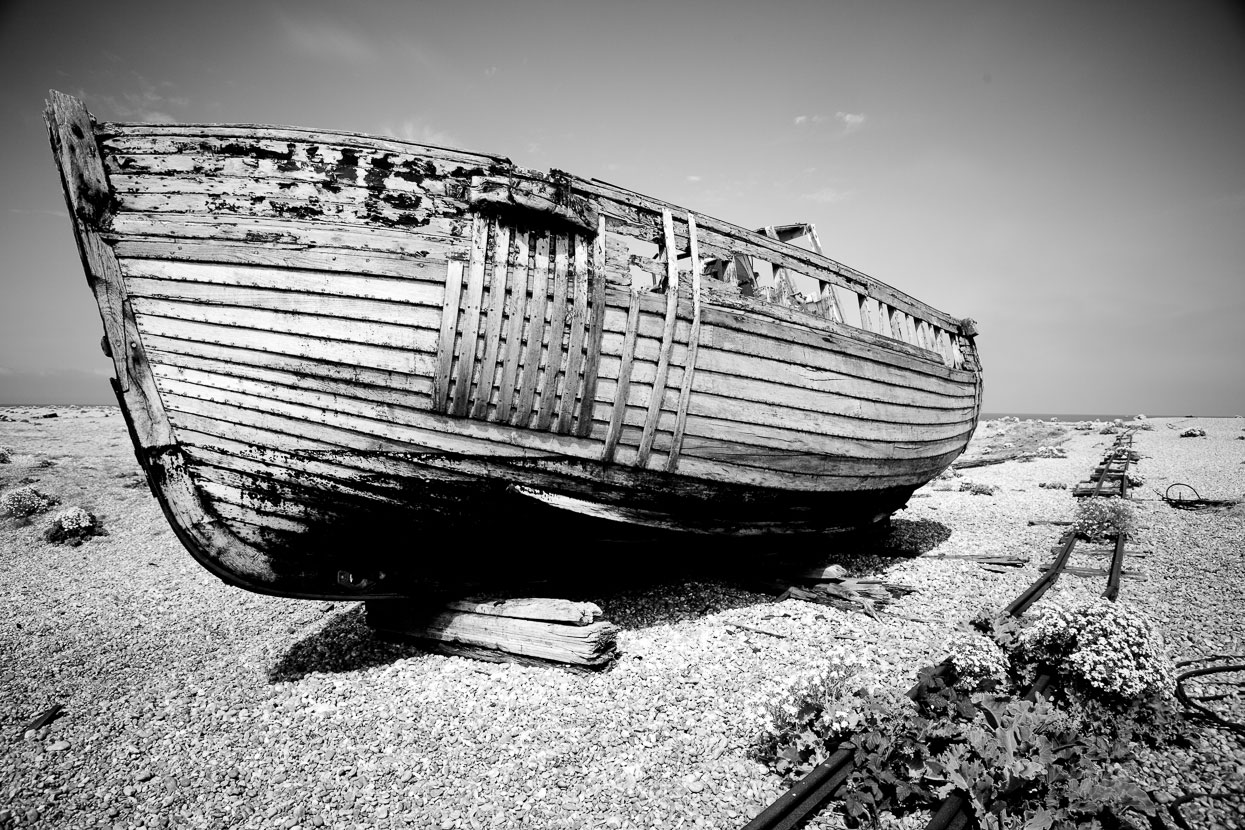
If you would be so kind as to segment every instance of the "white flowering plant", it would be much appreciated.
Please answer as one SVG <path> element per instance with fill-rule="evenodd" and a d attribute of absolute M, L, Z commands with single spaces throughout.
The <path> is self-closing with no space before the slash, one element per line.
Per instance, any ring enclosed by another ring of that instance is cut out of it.
<path fill-rule="evenodd" d="M 858 705 L 858 695 L 879 692 L 870 678 L 864 675 L 865 661 L 861 654 L 836 647 L 819 667 L 793 675 L 771 696 L 764 701 L 760 714 L 759 752 L 782 775 L 802 774 L 828 757 L 828 749 L 841 737 L 862 725 L 864 717 Z"/>
<path fill-rule="evenodd" d="M 1135 518 L 1132 507 L 1122 499 L 1111 497 L 1085 499 L 1078 505 L 1076 516 L 1073 523 L 1073 530 L 1079 537 L 1088 541 L 1102 541 L 1111 540 L 1121 534 L 1131 534 L 1135 526 Z"/>
<path fill-rule="evenodd" d="M 1073 608 L 1054 603 L 1040 611 L 1037 620 L 1021 633 L 1020 652 L 1027 661 L 1048 666 L 1083 688 L 1089 695 L 1109 700 L 1132 701 L 1150 697 L 1166 697 L 1172 694 L 1174 686 L 1174 668 L 1160 637 L 1139 612 L 1124 604 L 1100 598 Z"/>
<path fill-rule="evenodd" d="M 952 634 L 947 643 L 949 661 L 953 667 L 957 681 L 966 691 L 979 691 L 997 686 L 1006 681 L 1009 667 L 1008 657 L 993 639 L 974 631 L 963 631 Z"/>
<path fill-rule="evenodd" d="M 53 516 L 51 522 L 44 531 L 44 538 L 51 542 L 58 543 L 68 543 L 76 546 L 89 537 L 101 534 L 102 531 L 95 516 L 88 511 L 80 507 L 72 507 L 57 513 Z"/>
<path fill-rule="evenodd" d="M 37 513 L 45 511 L 56 503 L 55 499 L 44 494 L 30 486 L 21 486 L 0 494 L 0 506 L 4 512 L 20 521 L 25 520 Z"/>

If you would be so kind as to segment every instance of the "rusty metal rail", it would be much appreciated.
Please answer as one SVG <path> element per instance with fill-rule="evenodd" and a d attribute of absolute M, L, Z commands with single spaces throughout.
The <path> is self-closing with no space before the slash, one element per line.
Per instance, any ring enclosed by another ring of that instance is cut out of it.
<path fill-rule="evenodd" d="M 821 763 L 745 825 L 743 830 L 791 830 L 817 813 L 847 779 L 854 766 L 855 746 L 845 739 L 827 760 Z M 1003 615 L 1020 617 L 1056 582 L 1066 566 L 1077 542 L 1076 532 L 1070 529 L 1061 549 L 1048 569 L 1004 610 Z M 1120 434 L 1104 458 L 1095 482 L 1093 496 L 1099 496 L 1107 480 L 1119 476 L 1121 497 L 1127 497 L 1129 467 L 1134 459 L 1131 445 L 1135 430 L 1130 429 Z M 966 800 L 954 792 L 939 805 L 925 830 L 963 830 L 969 823 Z M 1127 534 L 1118 533 L 1104 597 L 1114 602 L 1118 595 Z M 1024 699 L 1031 701 L 1048 689 L 1055 679 L 1044 673 L 1038 676 L 1025 693 Z M 945 661 L 936 667 L 933 676 L 943 676 L 950 668 L 949 662 Z M 914 699 L 924 684 L 920 681 L 906 694 Z M 1111 470 L 1111 464 L 1123 459 L 1123 469 Z"/>

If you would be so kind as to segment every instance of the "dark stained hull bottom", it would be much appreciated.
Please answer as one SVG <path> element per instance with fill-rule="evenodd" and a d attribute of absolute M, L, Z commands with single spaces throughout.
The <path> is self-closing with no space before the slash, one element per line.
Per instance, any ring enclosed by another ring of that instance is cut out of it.
<path fill-rule="evenodd" d="M 272 575 L 259 581 L 226 565 L 220 551 L 210 549 L 185 528 L 163 495 L 170 456 L 184 463 L 182 450 L 170 448 L 141 460 L 168 519 L 183 544 L 203 566 L 229 584 L 260 593 L 298 598 L 344 600 L 497 590 L 545 579 L 581 581 L 586 588 L 700 562 L 711 569 L 745 572 L 768 553 L 823 550 L 835 532 L 872 526 L 905 505 L 915 486 L 826 494 L 721 486 L 690 493 L 673 489 L 664 474 L 653 474 L 653 487 L 641 492 L 583 484 L 573 493 L 540 492 L 498 480 L 478 479 L 469 484 L 411 480 L 385 483 L 386 501 L 327 492 L 253 475 L 251 487 L 239 488 L 247 507 L 220 503 L 200 490 L 204 508 L 237 543 L 258 552 Z M 292 531 L 282 504 L 296 501 L 303 517 L 302 528 Z M 192 463 L 184 465 L 193 482 L 211 472 Z"/>
<path fill-rule="evenodd" d="M 264 551 L 276 580 L 259 585 L 215 568 L 208 553 L 187 544 L 196 558 L 226 581 L 254 591 L 286 596 L 332 599 L 411 595 L 579 576 L 590 583 L 592 573 L 610 574 L 644 568 L 678 567 L 682 559 L 702 558 L 716 548 L 726 558 L 743 559 L 766 552 L 826 545 L 833 532 L 860 528 L 883 520 L 907 501 L 912 488 L 875 493 L 849 493 L 815 498 L 796 506 L 752 498 L 721 501 L 721 512 L 735 515 L 728 521 L 716 510 L 688 518 L 687 526 L 701 532 L 675 530 L 669 517 L 665 527 L 649 526 L 564 509 L 510 487 L 478 488 L 457 498 L 446 491 L 403 507 L 333 500 L 333 516 L 300 532 L 256 526 L 246 535 L 255 547 Z M 718 561 L 723 566 L 747 563 Z"/>

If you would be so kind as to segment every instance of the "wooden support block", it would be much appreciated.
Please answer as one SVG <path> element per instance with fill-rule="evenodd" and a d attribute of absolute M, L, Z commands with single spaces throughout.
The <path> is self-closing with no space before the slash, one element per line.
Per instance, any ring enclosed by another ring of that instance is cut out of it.
<path fill-rule="evenodd" d="M 587 625 L 596 621 L 602 614 L 600 607 L 593 603 L 551 598 L 518 598 L 502 600 L 485 600 L 465 599 L 445 603 L 448 609 L 491 616 L 582 625 Z"/>
<path fill-rule="evenodd" d="M 465 607 L 487 609 L 485 613 L 457 609 L 454 604 L 437 606 L 423 605 L 414 600 L 375 600 L 366 602 L 368 625 L 379 631 L 429 641 L 438 649 L 491 660 L 541 660 L 577 667 L 600 669 L 608 666 L 616 657 L 617 627 L 606 621 L 572 624 L 497 615 L 498 609 L 519 613 L 534 611 L 540 614 L 558 606 L 547 600 L 512 600 L 496 603 L 463 603 Z M 578 609 L 579 619 L 585 613 L 593 613 L 594 605 L 569 603 L 591 607 Z"/>

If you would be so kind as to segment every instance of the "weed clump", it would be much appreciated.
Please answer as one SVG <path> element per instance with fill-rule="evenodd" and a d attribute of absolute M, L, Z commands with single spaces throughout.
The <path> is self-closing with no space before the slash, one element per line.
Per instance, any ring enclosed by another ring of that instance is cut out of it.
<path fill-rule="evenodd" d="M 0 507 L 7 514 L 21 521 L 26 520 L 32 515 L 45 511 L 57 503 L 55 499 L 42 493 L 33 487 L 29 486 L 21 486 L 0 494 Z"/>
<path fill-rule="evenodd" d="M 1085 500 L 1078 504 L 1076 516 L 1073 523 L 1073 531 L 1082 539 L 1088 541 L 1109 541 L 1122 534 L 1131 534 L 1135 527 L 1135 517 L 1132 508 L 1126 501 L 1116 498 L 1095 498 Z"/>
<path fill-rule="evenodd" d="M 11 463 L 12 456 L 15 452 L 13 447 L 5 445 L 0 445 L 0 464 L 6 464 Z"/>
<path fill-rule="evenodd" d="M 805 771 L 838 746 L 853 750 L 855 763 L 844 784 L 842 807 L 849 826 L 876 826 L 880 817 L 895 816 L 902 823 L 954 793 L 962 798 L 976 826 L 1048 828 L 1129 826 L 1129 819 L 1155 815 L 1156 806 L 1137 782 L 1136 742 L 1159 747 L 1178 739 L 1178 719 L 1171 702 L 1174 670 L 1160 640 L 1136 611 L 1100 599 L 1081 606 L 1051 609 L 1028 627 L 1013 619 L 973 621 L 976 631 L 955 634 L 949 643 L 951 672 L 923 669 L 912 697 L 871 687 L 864 672 L 825 672 L 818 681 L 793 684 L 774 710 L 786 716 L 773 720 L 759 748 L 761 759 L 790 778 Z M 1052 696 L 1025 700 L 1025 691 L 1038 671 L 1054 671 L 1065 681 Z"/>
<path fill-rule="evenodd" d="M 966 481 L 961 483 L 959 490 L 962 492 L 968 492 L 974 495 L 979 495 L 992 496 L 996 493 L 997 489 L 994 485 L 981 484 Z"/>
<path fill-rule="evenodd" d="M 49 542 L 76 546 L 95 535 L 102 535 L 103 531 L 98 519 L 90 512 L 80 507 L 73 507 L 56 513 L 44 531 L 44 538 Z"/>

